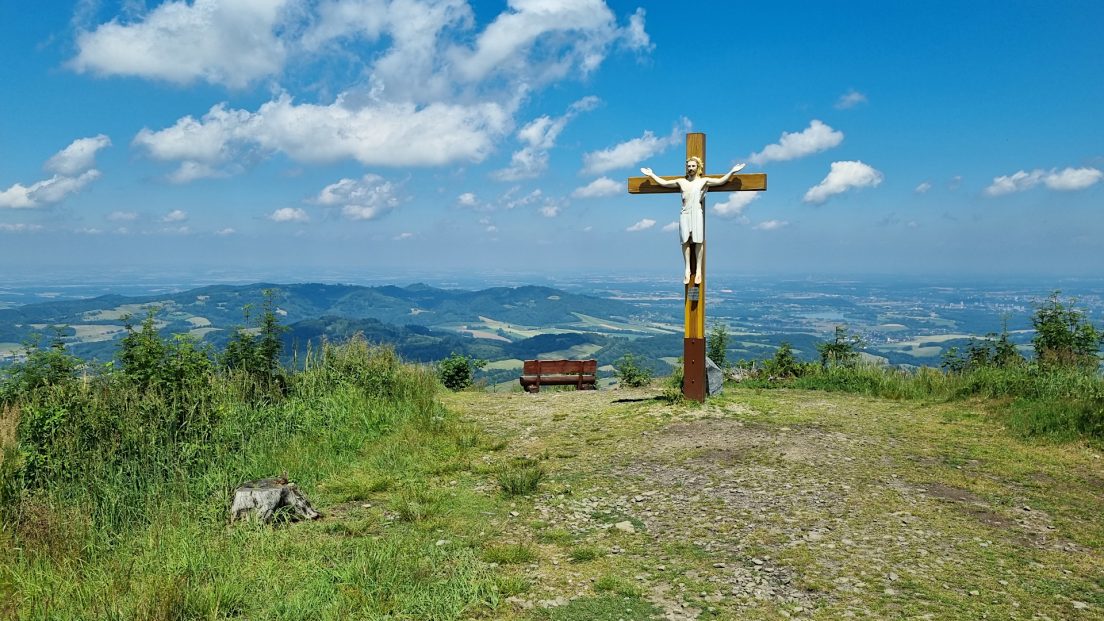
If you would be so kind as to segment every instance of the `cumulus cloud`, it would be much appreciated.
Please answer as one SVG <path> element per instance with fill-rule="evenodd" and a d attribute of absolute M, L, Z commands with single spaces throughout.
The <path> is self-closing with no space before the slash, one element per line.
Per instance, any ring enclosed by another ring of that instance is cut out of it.
<path fill-rule="evenodd" d="M 583 174 L 601 174 L 612 170 L 630 167 L 646 159 L 663 152 L 672 146 L 681 143 L 683 136 L 691 127 L 690 121 L 682 117 L 667 137 L 657 137 L 652 131 L 645 131 L 641 137 L 626 141 L 609 148 L 584 154 L 584 165 L 582 170 Z"/>
<path fill-rule="evenodd" d="M 219 236 L 228 236 L 236 234 L 236 230 L 230 227 L 226 227 L 218 230 L 214 232 L 214 235 Z"/>
<path fill-rule="evenodd" d="M 111 221 L 120 222 L 127 222 L 136 220 L 139 215 L 137 212 L 121 211 L 114 211 L 107 215 L 106 218 Z"/>
<path fill-rule="evenodd" d="M 993 197 L 1028 190 L 1042 183 L 1051 190 L 1064 191 L 1073 191 L 1087 188 L 1097 183 L 1104 177 L 1104 172 L 1094 168 L 1086 167 L 1084 168 L 1066 168 L 1060 171 L 1056 169 L 1045 171 L 1041 169 L 1036 169 L 1029 172 L 1021 170 L 1009 175 L 995 177 L 990 185 L 983 191 L 987 195 Z"/>
<path fill-rule="evenodd" d="M 393 240 L 400 241 L 411 239 L 416 236 L 410 232 L 403 232 L 393 237 Z"/>
<path fill-rule="evenodd" d="M 731 192 L 725 202 L 718 203 L 711 208 L 715 214 L 721 217 L 728 218 L 732 218 L 741 216 L 748 205 L 759 198 L 761 192 Z"/>
<path fill-rule="evenodd" d="M 77 139 L 64 149 L 60 151 L 47 160 L 45 167 L 47 171 L 64 176 L 75 176 L 94 167 L 96 154 L 100 150 L 111 145 L 110 137 L 102 134 L 93 137 Z"/>
<path fill-rule="evenodd" d="M 1044 177 L 1044 183 L 1049 189 L 1061 191 L 1071 191 L 1084 189 L 1093 185 L 1100 181 L 1104 175 L 1099 169 L 1085 167 L 1087 168 L 1066 168 L 1060 171 L 1052 171 Z"/>
<path fill-rule="evenodd" d="M 305 222 L 309 221 L 309 217 L 305 211 L 300 208 L 294 208 L 286 207 L 274 210 L 268 217 L 273 221 L 282 223 L 287 222 Z"/>
<path fill-rule="evenodd" d="M 325 187 L 314 200 L 317 204 L 328 207 L 340 207 L 342 215 L 351 220 L 372 220 L 380 217 L 397 208 L 400 203 L 396 186 L 379 175 L 367 174 L 358 180 L 344 178 Z"/>
<path fill-rule="evenodd" d="M 167 223 L 178 222 L 182 222 L 188 220 L 188 215 L 185 211 L 177 209 L 171 211 L 162 218 L 162 221 Z"/>
<path fill-rule="evenodd" d="M 831 196 L 845 192 L 851 188 L 875 187 L 881 183 L 884 177 L 882 173 L 860 161 L 840 161 L 832 163 L 829 174 L 817 185 L 809 189 L 804 196 L 804 202 L 818 204 L 825 202 Z"/>
<path fill-rule="evenodd" d="M 656 221 L 652 219 L 644 218 L 632 225 L 625 230 L 628 232 L 635 232 L 649 229 L 653 227 L 656 223 Z"/>
<path fill-rule="evenodd" d="M 110 140 L 103 134 L 95 137 L 76 140 L 64 149 L 50 157 L 44 166 L 47 170 L 56 173 L 49 178 L 27 185 L 16 183 L 5 190 L 0 191 L 0 208 L 31 209 L 59 202 L 69 195 L 76 193 L 101 176 L 101 172 L 93 168 L 95 155 L 98 150 L 110 144 Z"/>
<path fill-rule="evenodd" d="M 838 146 L 844 138 L 843 132 L 835 130 L 821 121 L 814 119 L 806 129 L 800 132 L 783 132 L 779 142 L 775 144 L 768 145 L 761 151 L 750 155 L 748 159 L 754 164 L 762 164 L 772 161 L 785 161 L 803 157 Z"/>
<path fill-rule="evenodd" d="M 773 219 L 758 223 L 753 228 L 757 230 L 770 231 L 779 229 L 788 226 L 789 222 L 787 221 Z"/>
<path fill-rule="evenodd" d="M 570 196 L 577 198 L 591 198 L 617 195 L 624 191 L 624 184 L 603 176 L 586 185 L 575 189 Z"/>
<path fill-rule="evenodd" d="M 239 88 L 269 77 L 277 81 L 287 68 L 304 70 L 319 63 L 344 69 L 325 73 L 364 76 L 354 85 L 319 85 L 325 99 L 317 103 L 296 101 L 285 92 L 254 109 L 236 109 L 220 103 L 200 118 L 185 116 L 169 127 L 143 129 L 134 139 L 134 146 L 154 159 L 178 164 L 168 180 L 179 183 L 240 172 L 249 163 L 280 153 L 300 162 L 316 163 L 352 159 L 369 166 L 431 166 L 484 161 L 501 139 L 515 129 L 515 112 L 533 91 L 556 80 L 584 77 L 600 65 L 613 48 L 644 50 L 651 46 L 640 9 L 622 26 L 604 0 L 512 0 L 485 25 L 478 25 L 471 5 L 463 0 L 237 0 L 170 0 L 149 11 L 111 21 L 80 34 L 72 68 L 104 75 L 131 75 L 183 84 L 202 81 Z M 563 116 L 534 118 L 516 134 L 521 147 L 495 176 L 505 180 L 538 176 L 547 166 L 548 152 L 571 117 L 594 106 L 598 100 L 590 96 L 573 104 Z"/>
<path fill-rule="evenodd" d="M 93 169 L 74 177 L 55 175 L 49 179 L 43 180 L 28 186 L 17 183 L 7 189 L 0 192 L 0 208 L 36 208 L 59 202 L 69 195 L 74 194 L 102 175 L 99 171 Z"/>
<path fill-rule="evenodd" d="M 412 104 L 379 104 L 359 107 L 348 104 L 341 98 L 331 105 L 296 104 L 286 93 L 260 106 L 256 112 L 228 109 L 224 103 L 214 106 L 199 121 L 188 115 L 167 128 L 156 131 L 145 128 L 138 133 L 132 143 L 156 160 L 181 161 L 205 172 L 190 177 L 211 176 L 210 171 L 250 153 L 270 154 L 280 152 L 300 162 L 321 163 L 352 159 L 366 165 L 411 166 L 442 165 L 458 161 L 478 162 L 485 158 L 510 122 L 509 112 L 498 103 L 455 104 L 437 103 L 419 107 Z"/>
<path fill-rule="evenodd" d="M 914 192 L 918 194 L 923 194 L 928 192 L 932 188 L 932 184 L 927 181 L 923 181 L 915 188 Z"/>
<path fill-rule="evenodd" d="M 866 95 L 851 88 L 848 92 L 840 96 L 835 105 L 836 109 L 849 109 L 869 101 Z"/>
<path fill-rule="evenodd" d="M 668 232 L 675 231 L 679 230 L 679 221 L 672 221 L 662 227 L 661 231 Z"/>
<path fill-rule="evenodd" d="M 200 81 L 241 88 L 258 79 L 276 74 L 282 70 L 289 48 L 277 31 L 293 13 L 287 10 L 296 3 L 291 0 L 234 1 L 220 0 L 196 0 L 192 3 L 169 0 L 133 22 L 124 23 L 116 19 L 76 36 L 77 54 L 68 65 L 77 72 L 89 72 L 105 76 L 132 76 L 184 84 Z"/>
<path fill-rule="evenodd" d="M 517 133 L 517 138 L 527 146 L 513 153 L 509 166 L 491 173 L 493 177 L 502 180 L 517 180 L 537 177 L 547 169 L 549 151 L 553 148 L 558 137 L 570 120 L 580 113 L 594 109 L 601 102 L 597 97 L 589 96 L 574 102 L 565 114 L 555 118 L 545 115 L 541 116 L 522 127 Z"/>

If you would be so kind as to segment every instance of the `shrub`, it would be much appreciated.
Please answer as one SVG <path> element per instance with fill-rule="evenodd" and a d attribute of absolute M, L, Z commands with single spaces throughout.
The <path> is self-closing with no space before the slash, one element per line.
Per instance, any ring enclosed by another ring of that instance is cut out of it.
<path fill-rule="evenodd" d="M 1097 369 L 1100 363 L 1099 349 L 1104 339 L 1104 333 L 1098 330 L 1085 316 L 1084 312 L 1074 307 L 1074 300 L 1062 301 L 1059 291 L 1054 291 L 1047 300 L 1039 304 L 1031 321 L 1036 331 L 1033 343 L 1037 360 L 1042 366 L 1079 367 Z"/>
<path fill-rule="evenodd" d="M 651 370 L 640 365 L 632 354 L 628 353 L 615 363 L 615 373 L 620 385 L 630 387 L 641 387 L 647 385 L 652 380 L 652 374 Z"/>
<path fill-rule="evenodd" d="M 455 391 L 464 390 L 472 385 L 475 370 L 479 369 L 486 365 L 486 360 L 479 360 L 453 352 L 449 357 L 439 362 L 437 366 L 437 374 L 442 384 L 450 390 Z"/>
<path fill-rule="evenodd" d="M 727 329 L 724 323 L 718 322 L 709 333 L 707 346 L 708 356 L 716 365 L 723 369 L 727 367 L 726 359 L 729 336 Z"/>
<path fill-rule="evenodd" d="M 804 365 L 797 359 L 791 344 L 784 341 L 780 343 L 773 358 L 764 361 L 764 371 L 770 376 L 776 378 L 789 378 L 800 377 L 804 371 Z"/>
<path fill-rule="evenodd" d="M 821 343 L 816 346 L 820 356 L 821 367 L 826 368 L 830 366 L 854 366 L 860 359 L 859 351 L 864 345 L 862 338 L 857 335 L 849 335 L 844 325 L 836 325 L 833 340 Z"/>

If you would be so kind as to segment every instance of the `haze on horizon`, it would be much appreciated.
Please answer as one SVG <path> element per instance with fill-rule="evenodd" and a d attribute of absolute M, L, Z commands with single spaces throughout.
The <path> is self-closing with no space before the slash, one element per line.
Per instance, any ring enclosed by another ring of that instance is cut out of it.
<path fill-rule="evenodd" d="M 1056 278 L 1104 272 L 1104 119 L 1104 43 L 1097 32 L 1104 15 L 1101 3 L 850 3 L 844 7 L 793 2 L 682 8 L 666 3 L 584 0 L 276 0 L 266 3 L 178 1 L 55 3 L 0 7 L 0 74 L 5 84 L 0 122 L 0 260 L 11 274 L 142 269 L 197 273 L 222 270 L 261 274 L 477 272 L 678 274 L 677 196 L 627 196 L 624 183 L 643 164 L 662 174 L 680 173 L 685 131 L 707 132 L 710 173 L 746 160 L 748 172 L 768 172 L 769 191 L 709 198 L 709 265 L 711 273 L 968 275 Z"/>

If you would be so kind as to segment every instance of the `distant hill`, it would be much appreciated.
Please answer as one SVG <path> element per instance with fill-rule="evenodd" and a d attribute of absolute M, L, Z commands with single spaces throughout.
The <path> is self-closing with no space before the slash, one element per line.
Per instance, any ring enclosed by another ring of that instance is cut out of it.
<path fill-rule="evenodd" d="M 457 352 L 488 359 L 527 358 L 589 344 L 595 350 L 607 345 L 608 334 L 632 335 L 637 328 L 641 336 L 658 330 L 633 323 L 634 307 L 628 303 L 579 295 L 541 286 L 498 287 L 475 291 L 441 289 L 425 285 L 367 287 L 352 285 L 258 283 L 244 286 L 211 285 L 174 294 L 137 297 L 111 295 L 82 300 L 47 302 L 0 310 L 0 361 L 12 359 L 12 353 L 35 334 L 50 338 L 52 326 L 60 326 L 70 351 L 84 358 L 104 361 L 113 358 L 127 315 L 138 324 L 150 308 L 160 308 L 157 316 L 162 333 L 186 333 L 217 348 L 224 346 L 237 327 L 249 325 L 244 315 L 248 308 L 255 318 L 264 301 L 265 291 L 271 291 L 281 324 L 291 328 L 285 336 L 288 356 L 294 351 L 305 352 L 308 341 L 316 345 L 323 337 L 339 341 L 361 331 L 373 342 L 393 344 L 402 356 L 413 361 L 433 361 Z"/>

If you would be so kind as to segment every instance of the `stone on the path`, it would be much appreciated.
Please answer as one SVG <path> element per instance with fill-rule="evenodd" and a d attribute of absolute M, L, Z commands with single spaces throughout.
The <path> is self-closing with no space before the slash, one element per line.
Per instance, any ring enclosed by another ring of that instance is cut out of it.
<path fill-rule="evenodd" d="M 230 511 L 231 521 L 236 521 L 252 517 L 263 522 L 270 522 L 277 513 L 291 521 L 319 519 L 321 515 L 313 509 L 308 500 L 294 483 L 289 482 L 285 474 L 284 476 L 247 482 L 235 489 L 234 498 Z"/>
<path fill-rule="evenodd" d="M 707 357 L 706 362 L 707 370 L 706 368 L 707 382 L 707 394 L 710 396 L 723 393 L 724 372 L 716 363 Z"/>
<path fill-rule="evenodd" d="M 615 523 L 614 527 L 619 530 L 628 533 L 635 533 L 635 528 L 631 521 L 626 521 Z"/>

